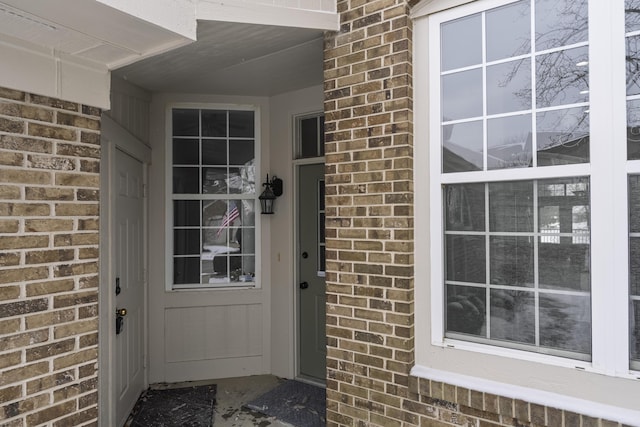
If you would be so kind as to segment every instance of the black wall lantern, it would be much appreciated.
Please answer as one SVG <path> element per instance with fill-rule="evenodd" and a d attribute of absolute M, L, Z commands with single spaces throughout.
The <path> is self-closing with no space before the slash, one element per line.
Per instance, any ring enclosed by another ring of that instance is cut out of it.
<path fill-rule="evenodd" d="M 270 182 L 268 174 L 267 173 L 266 181 L 262 184 L 265 188 L 259 198 L 261 206 L 261 214 L 273 214 L 274 203 L 276 198 L 282 195 L 283 191 L 283 181 L 275 176 Z"/>

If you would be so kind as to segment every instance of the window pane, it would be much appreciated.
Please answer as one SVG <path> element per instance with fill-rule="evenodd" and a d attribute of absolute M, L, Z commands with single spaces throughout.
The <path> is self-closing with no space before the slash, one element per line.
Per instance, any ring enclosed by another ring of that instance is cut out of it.
<path fill-rule="evenodd" d="M 625 0 L 625 9 L 626 31 L 628 32 L 640 30 L 640 0 Z"/>
<path fill-rule="evenodd" d="M 483 126 L 482 121 L 469 122 L 443 125 L 442 129 L 443 139 L 442 159 L 443 165 L 443 173 L 483 170 Z"/>
<path fill-rule="evenodd" d="M 324 140 L 325 119 L 324 115 L 320 117 L 320 141 L 319 145 L 320 149 L 319 155 L 324 157 L 325 153 Z"/>
<path fill-rule="evenodd" d="M 628 96 L 640 94 L 640 36 L 631 36 L 626 38 L 626 80 L 627 94 Z"/>
<path fill-rule="evenodd" d="M 630 175 L 629 178 L 629 229 L 630 233 L 640 233 L 640 175 Z"/>
<path fill-rule="evenodd" d="M 174 226 L 191 226 L 200 227 L 200 201 L 196 200 L 174 200 Z"/>
<path fill-rule="evenodd" d="M 447 231 L 485 231 L 485 184 L 459 184 L 457 185 L 447 185 L 444 190 L 445 210 L 445 226 Z"/>
<path fill-rule="evenodd" d="M 230 202 L 236 202 L 240 206 L 242 206 L 241 213 L 241 217 L 242 225 L 246 227 L 255 225 L 255 200 L 239 200 Z"/>
<path fill-rule="evenodd" d="M 229 137 L 241 137 L 254 138 L 254 111 L 229 111 Z"/>
<path fill-rule="evenodd" d="M 316 117 L 309 118 L 300 120 L 300 157 L 305 158 L 314 157 L 318 156 L 318 121 Z"/>
<path fill-rule="evenodd" d="M 513 286 L 534 287 L 534 237 L 513 237 L 509 236 L 501 237 L 492 237 L 490 239 L 490 280 L 493 285 Z"/>
<path fill-rule="evenodd" d="M 536 56 L 536 106 L 541 108 L 585 102 L 589 100 L 588 92 L 589 86 L 588 48 L 587 46 Z"/>
<path fill-rule="evenodd" d="M 489 114 L 496 114 L 531 109 L 531 60 L 527 58 L 486 67 L 486 71 L 487 79 L 487 108 Z"/>
<path fill-rule="evenodd" d="M 229 168 L 228 176 L 226 180 L 228 188 L 228 192 L 231 194 L 241 194 L 245 188 L 245 183 L 242 174 L 245 168 Z"/>
<path fill-rule="evenodd" d="M 173 284 L 195 284 L 200 283 L 200 263 L 198 257 L 180 257 L 178 258 L 174 258 L 174 270 Z"/>
<path fill-rule="evenodd" d="M 629 100 L 627 103 L 627 152 L 628 160 L 635 160 L 640 159 L 640 100 Z"/>
<path fill-rule="evenodd" d="M 447 121 L 481 116 L 483 112 L 482 73 L 482 69 L 474 69 L 466 71 L 449 74 L 442 77 L 442 120 Z"/>
<path fill-rule="evenodd" d="M 486 335 L 485 329 L 486 311 L 486 294 L 484 288 L 448 285 L 446 288 L 446 332 L 456 332 L 474 335 L 482 336 Z"/>
<path fill-rule="evenodd" d="M 476 14 L 442 24 L 441 29 L 441 41 L 442 71 L 445 71 L 481 63 L 482 59 L 482 29 L 481 14 Z"/>
<path fill-rule="evenodd" d="M 318 236 L 319 244 L 322 245 L 325 243 L 325 213 L 319 213 L 318 226 Z"/>
<path fill-rule="evenodd" d="M 253 162 L 255 154 L 254 141 L 250 140 L 231 140 L 229 143 L 229 165 L 244 165 L 250 162 Z"/>
<path fill-rule="evenodd" d="M 630 261 L 630 294 L 633 296 L 640 296 L 640 237 L 631 237 L 629 243 Z"/>
<path fill-rule="evenodd" d="M 207 168 L 203 168 L 203 173 L 202 194 L 227 194 L 228 186 L 227 168 L 215 168 L 209 167 Z"/>
<path fill-rule="evenodd" d="M 239 240 L 242 255 L 243 254 L 256 254 L 255 239 L 255 234 L 253 229 L 242 228 L 241 231 L 241 237 Z"/>
<path fill-rule="evenodd" d="M 486 283 L 486 249 L 484 236 L 446 235 L 446 280 L 449 281 L 479 283 Z"/>
<path fill-rule="evenodd" d="M 176 229 L 174 232 L 174 255 L 199 255 L 201 251 L 200 235 L 200 231 L 196 229 Z"/>
<path fill-rule="evenodd" d="M 487 61 L 492 61 L 516 56 L 529 53 L 531 49 L 530 6 L 530 1 L 521 1 L 513 4 L 490 10 L 486 14 Z M 505 38 L 505 34 L 510 35 Z"/>
<path fill-rule="evenodd" d="M 326 254 L 325 247 L 324 245 L 320 247 L 319 258 L 319 271 L 323 271 L 323 273 L 326 269 Z"/>
<path fill-rule="evenodd" d="M 539 282 L 541 288 L 580 291 L 590 291 L 590 201 L 589 182 L 587 178 L 543 180 L 538 182 L 538 224 L 541 235 L 539 242 Z"/>
<path fill-rule="evenodd" d="M 490 319 L 491 325 L 490 336 L 493 339 L 524 343 L 531 344 L 535 344 L 535 300 L 533 292 L 497 289 L 490 292 Z"/>
<path fill-rule="evenodd" d="M 489 218 L 491 231 L 506 232 L 533 232 L 534 225 L 533 214 L 533 181 L 522 181 L 520 182 L 515 182 L 493 183 L 489 184 Z"/>
<path fill-rule="evenodd" d="M 202 165 L 227 165 L 227 141 L 223 139 L 222 140 L 210 139 L 202 139 Z"/>
<path fill-rule="evenodd" d="M 535 18 L 536 50 L 539 51 L 559 47 L 586 41 L 588 36 L 587 0 L 535 0 Z"/>
<path fill-rule="evenodd" d="M 324 211 L 325 209 L 325 180 L 319 180 L 318 183 L 318 194 L 319 210 Z"/>
<path fill-rule="evenodd" d="M 568 295 L 540 293 L 540 344 L 545 347 L 571 351 L 586 354 L 591 354 L 591 314 L 590 297 L 581 295 Z"/>
<path fill-rule="evenodd" d="M 202 110 L 202 136 L 209 137 L 227 137 L 227 111 L 221 110 Z"/>
<path fill-rule="evenodd" d="M 172 127 L 174 136 L 199 136 L 199 110 L 187 109 L 174 109 L 172 113 Z"/>
<path fill-rule="evenodd" d="M 185 139 L 173 138 L 173 165 L 198 165 L 200 160 L 199 155 L 199 147 L 197 139 Z"/>
<path fill-rule="evenodd" d="M 507 168 L 528 167 L 532 166 L 532 132 L 531 115 L 529 114 L 488 120 L 488 158 L 487 163 L 488 169 L 498 169 Z"/>
<path fill-rule="evenodd" d="M 640 361 L 640 300 L 635 300 L 631 302 L 630 325 L 630 352 L 631 358 L 637 361 Z"/>
<path fill-rule="evenodd" d="M 173 193 L 178 194 L 199 194 L 199 168 L 195 167 L 173 167 Z"/>
<path fill-rule="evenodd" d="M 589 163 L 589 116 L 586 108 L 570 108 L 572 109 L 555 110 L 537 114 L 537 161 L 540 166 L 581 163 Z"/>
<path fill-rule="evenodd" d="M 590 246 L 588 243 L 584 244 L 574 244 L 571 237 L 557 237 L 557 241 L 550 243 L 545 243 L 543 236 L 539 243 L 539 287 L 546 289 L 559 289 L 577 291 L 590 291 Z"/>

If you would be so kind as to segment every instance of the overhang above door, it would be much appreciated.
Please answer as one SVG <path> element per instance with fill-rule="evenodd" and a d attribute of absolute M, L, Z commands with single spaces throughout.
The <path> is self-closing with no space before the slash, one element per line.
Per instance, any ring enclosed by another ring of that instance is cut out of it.
<path fill-rule="evenodd" d="M 1 0 L 0 5 L 0 33 L 26 43 L 60 52 L 81 60 L 90 61 L 111 69 L 187 44 L 195 40 L 196 32 L 195 9 L 186 7 L 189 3 L 174 2 L 174 9 L 170 9 L 160 1 L 148 12 L 136 15 L 134 10 L 121 10 L 94 0 Z M 172 20 L 166 19 L 166 15 L 173 16 Z"/>

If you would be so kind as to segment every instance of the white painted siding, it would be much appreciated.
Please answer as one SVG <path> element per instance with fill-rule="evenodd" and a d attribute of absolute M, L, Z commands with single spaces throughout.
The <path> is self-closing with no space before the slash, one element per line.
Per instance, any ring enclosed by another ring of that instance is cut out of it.
<path fill-rule="evenodd" d="M 271 124 L 271 159 L 269 172 L 284 180 L 284 194 L 276 200 L 276 214 L 270 219 L 271 233 L 279 238 L 272 240 L 271 251 L 265 257 L 273 267 L 271 275 L 271 293 L 272 308 L 271 329 L 272 373 L 278 376 L 292 378 L 295 374 L 296 345 L 294 340 L 297 318 L 295 313 L 297 284 L 294 272 L 294 264 L 296 259 L 294 229 L 296 222 L 293 209 L 295 192 L 294 184 L 295 176 L 292 164 L 293 152 L 293 130 L 294 116 L 323 111 L 324 87 L 320 85 L 296 91 L 286 93 L 270 98 Z"/>
<path fill-rule="evenodd" d="M 258 356 L 262 355 L 262 336 L 260 328 L 255 327 L 262 322 L 262 304 L 241 304 L 240 305 L 170 308 L 165 310 L 165 325 L 166 335 L 175 338 L 170 342 L 165 342 L 166 361 L 170 363 L 191 361 Z"/>
<path fill-rule="evenodd" d="M 149 350 L 150 358 L 149 383 L 222 378 L 269 373 L 271 362 L 270 336 L 271 322 L 270 284 L 271 270 L 268 253 L 271 244 L 269 220 L 256 215 L 256 221 L 262 221 L 261 234 L 261 249 L 264 254 L 261 269 L 261 289 L 213 289 L 166 291 L 166 272 L 165 265 L 167 252 L 165 234 L 171 226 L 166 215 L 166 154 L 167 109 L 174 104 L 187 104 L 202 107 L 208 105 L 252 105 L 260 108 L 261 126 L 261 170 L 268 170 L 269 156 L 269 112 L 268 99 L 263 97 L 239 97 L 185 94 L 153 94 L 151 102 L 151 123 L 149 139 L 152 147 L 152 163 L 149 169 L 149 257 L 150 261 L 149 278 Z"/>
<path fill-rule="evenodd" d="M 111 89 L 111 110 L 105 113 L 117 123 L 142 142 L 149 146 L 149 113 L 151 95 L 145 91 L 121 79 L 113 77 Z"/>

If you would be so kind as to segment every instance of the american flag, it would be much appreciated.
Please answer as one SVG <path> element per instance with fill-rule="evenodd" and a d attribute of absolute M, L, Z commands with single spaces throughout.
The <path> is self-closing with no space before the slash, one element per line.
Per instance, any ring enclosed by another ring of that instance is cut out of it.
<path fill-rule="evenodd" d="M 227 227 L 231 225 L 235 220 L 239 218 L 240 214 L 236 204 L 232 202 L 230 202 L 229 208 L 225 214 L 222 219 L 222 223 L 220 225 L 216 234 L 216 237 L 219 237 L 223 230 Z"/>

